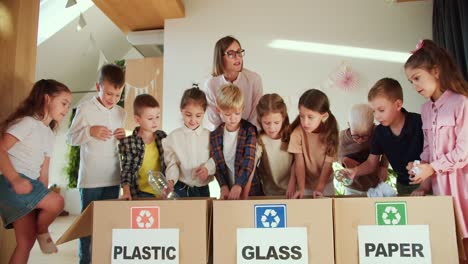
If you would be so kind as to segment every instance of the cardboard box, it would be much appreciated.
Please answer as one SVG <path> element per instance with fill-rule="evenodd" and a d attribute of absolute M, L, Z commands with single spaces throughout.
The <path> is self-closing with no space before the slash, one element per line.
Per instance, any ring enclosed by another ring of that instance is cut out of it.
<path fill-rule="evenodd" d="M 275 199 L 262 199 L 231 201 L 213 201 L 213 237 L 214 259 L 213 263 L 218 264 L 232 264 L 237 263 L 237 233 L 239 228 L 254 228 L 258 219 L 258 215 L 256 216 L 257 208 L 262 209 L 273 207 L 278 207 L 284 211 L 285 224 L 287 228 L 294 227 L 305 227 L 307 234 L 306 238 L 308 246 L 308 263 L 316 263 L 325 264 L 334 263 L 333 232 L 332 203 L 332 199 L 323 198 L 325 199 L 305 199 L 297 200 Z M 281 241 L 285 237 L 278 237 L 277 241 Z"/>
<path fill-rule="evenodd" d="M 210 200 L 202 199 L 195 200 L 191 199 L 175 200 L 143 200 L 123 201 L 119 200 L 105 201 L 96 201 L 91 204 L 62 236 L 57 242 L 58 245 L 74 239 L 92 234 L 92 262 L 105 264 L 111 263 L 112 249 L 112 235 L 113 229 L 123 229 L 138 228 L 138 223 L 133 214 L 138 214 L 138 210 L 143 210 L 150 211 L 153 218 L 151 224 L 158 225 L 160 229 L 167 228 L 172 228 L 179 229 L 179 264 L 204 264 L 208 262 L 209 251 L 210 219 Z M 155 207 L 159 208 L 157 215 L 151 211 Z M 139 226 L 143 228 L 146 226 Z"/>
<path fill-rule="evenodd" d="M 390 221 L 389 217 L 381 218 L 377 203 L 383 203 L 406 204 L 405 210 L 398 209 L 402 212 L 402 216 L 394 219 L 407 219 L 406 225 L 428 225 L 429 229 L 429 236 L 431 247 L 432 263 L 458 263 L 456 234 L 453 204 L 451 197 L 443 196 L 428 196 L 424 197 L 403 197 L 381 198 L 335 198 L 333 202 L 334 206 L 335 260 L 337 264 L 355 264 L 359 263 L 358 231 L 358 226 L 365 225 L 376 225 L 381 221 Z M 404 224 L 403 222 L 395 224 Z"/>

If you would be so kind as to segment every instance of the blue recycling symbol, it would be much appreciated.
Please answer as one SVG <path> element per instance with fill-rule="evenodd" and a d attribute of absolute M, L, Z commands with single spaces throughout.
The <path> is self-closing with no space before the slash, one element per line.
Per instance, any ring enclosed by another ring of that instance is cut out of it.
<path fill-rule="evenodd" d="M 286 228 L 286 204 L 277 204 L 269 205 L 263 204 L 261 205 L 255 205 L 255 228 Z"/>

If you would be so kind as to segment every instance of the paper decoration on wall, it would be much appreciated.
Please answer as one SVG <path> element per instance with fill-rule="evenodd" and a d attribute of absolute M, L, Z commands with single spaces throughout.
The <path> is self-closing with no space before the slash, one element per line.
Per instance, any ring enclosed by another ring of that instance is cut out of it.
<path fill-rule="evenodd" d="M 143 87 L 137 87 L 132 85 L 128 83 L 125 83 L 125 100 L 128 98 L 129 94 L 133 92 L 134 96 L 135 97 L 141 94 L 150 94 L 156 97 L 157 96 L 157 92 L 154 79 L 152 80 L 151 80 L 149 84 Z"/>
<path fill-rule="evenodd" d="M 349 65 L 347 63 L 343 62 L 335 71 L 330 74 L 330 79 L 332 82 L 332 86 L 333 86 L 344 91 L 348 92 L 355 89 L 357 86 L 358 82 L 358 78 L 357 73 L 353 71 Z"/>

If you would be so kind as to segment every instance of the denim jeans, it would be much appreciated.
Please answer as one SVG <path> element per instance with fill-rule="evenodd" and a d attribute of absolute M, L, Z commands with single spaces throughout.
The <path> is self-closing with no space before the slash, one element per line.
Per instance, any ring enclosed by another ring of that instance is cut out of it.
<path fill-rule="evenodd" d="M 210 193 L 208 185 L 200 187 L 191 187 L 180 181 L 179 181 L 175 184 L 174 188 L 174 192 L 176 192 L 177 193 L 179 197 L 210 197 Z"/>
<path fill-rule="evenodd" d="M 115 186 L 104 187 L 92 188 L 80 188 L 81 204 L 81 212 L 83 212 L 91 202 L 101 200 L 113 199 L 117 199 L 119 195 L 120 188 L 119 184 Z M 87 264 L 91 263 L 91 236 L 86 236 L 88 237 L 83 237 L 79 239 L 79 264 Z"/>

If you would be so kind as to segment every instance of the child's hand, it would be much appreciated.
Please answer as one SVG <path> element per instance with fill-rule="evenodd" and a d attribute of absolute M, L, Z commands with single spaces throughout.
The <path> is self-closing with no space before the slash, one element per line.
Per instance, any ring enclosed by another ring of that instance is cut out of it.
<path fill-rule="evenodd" d="M 227 185 L 223 185 L 221 188 L 220 197 L 221 200 L 227 200 L 229 196 L 229 189 Z"/>
<path fill-rule="evenodd" d="M 419 173 L 413 177 L 410 177 L 410 184 L 412 184 L 413 185 L 422 183 L 422 182 L 434 174 L 435 172 L 431 165 L 426 163 L 427 164 L 420 164 L 416 166 L 419 168 Z"/>
<path fill-rule="evenodd" d="M 414 176 L 414 174 L 412 170 L 414 162 L 408 162 L 407 166 L 406 167 L 407 170 L 409 175 L 411 176 L 409 177 Z"/>
<path fill-rule="evenodd" d="M 291 198 L 289 199 L 302 199 L 304 196 L 304 190 L 299 190 L 295 191 Z"/>
<path fill-rule="evenodd" d="M 312 194 L 313 198 L 322 198 L 324 196 L 322 191 L 314 190 Z"/>
<path fill-rule="evenodd" d="M 121 193 L 123 193 L 121 197 L 120 198 L 120 199 L 131 200 L 132 200 L 131 193 L 130 194 L 130 189 L 129 185 L 123 185 L 122 188 L 123 192 Z"/>
<path fill-rule="evenodd" d="M 294 185 L 289 184 L 288 187 L 286 194 L 286 197 L 289 199 L 293 199 L 296 192 L 296 186 Z"/>
<path fill-rule="evenodd" d="M 240 195 L 242 191 L 242 187 L 241 186 L 236 184 L 232 187 L 228 197 L 229 200 L 239 200 Z"/>
<path fill-rule="evenodd" d="M 349 179 L 354 180 L 354 177 L 355 179 L 357 173 L 356 168 L 344 168 L 346 169 L 342 169 L 346 172 Z"/>
<path fill-rule="evenodd" d="M 172 192 L 174 189 L 174 181 L 172 180 L 168 180 L 167 183 L 167 187 L 163 190 L 162 190 L 161 194 L 161 198 L 166 199 L 167 199 L 168 196 L 170 192 Z"/>
<path fill-rule="evenodd" d="M 386 182 L 388 178 L 388 169 L 385 167 L 379 167 L 378 172 L 378 176 L 380 181 L 382 182 Z"/>
<path fill-rule="evenodd" d="M 113 134 L 116 139 L 119 140 L 125 137 L 125 130 L 122 128 L 117 128 L 114 132 Z"/>
<path fill-rule="evenodd" d="M 14 191 L 18 194 L 27 194 L 31 192 L 32 190 L 32 184 L 27 180 L 18 176 L 11 182 L 11 185 Z"/>
<path fill-rule="evenodd" d="M 126 200 L 132 200 L 132 198 L 130 194 L 130 193 L 123 192 L 123 193 L 120 197 L 119 199 Z"/>
<path fill-rule="evenodd" d="M 99 140 L 104 141 L 108 140 L 112 135 L 112 131 L 106 127 L 104 126 L 92 126 L 90 129 L 90 135 L 95 138 Z"/>
<path fill-rule="evenodd" d="M 208 174 L 208 170 L 205 166 L 201 166 L 197 168 L 196 168 L 195 172 L 195 176 L 201 180 L 202 181 L 206 181 L 209 175 Z"/>
<path fill-rule="evenodd" d="M 344 157 L 342 162 L 345 168 L 352 168 L 356 167 L 360 165 L 361 164 L 353 159 L 346 157 Z"/>

